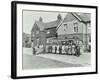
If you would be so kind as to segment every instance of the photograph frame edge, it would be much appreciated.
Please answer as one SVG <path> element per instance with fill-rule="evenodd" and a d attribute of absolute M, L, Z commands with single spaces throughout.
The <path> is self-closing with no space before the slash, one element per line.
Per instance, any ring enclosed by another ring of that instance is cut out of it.
<path fill-rule="evenodd" d="M 16 37 L 17 39 L 16 33 L 17 35 L 17 28 L 16 30 L 17 26 L 17 21 L 16 17 L 17 15 L 16 11 L 18 11 L 16 9 L 17 5 L 16 7 L 16 2 L 12 1 L 11 4 L 11 78 L 16 79 L 17 77 L 17 66 L 16 68 L 17 62 L 17 51 L 16 53 L 17 49 L 17 46 L 16 48 L 17 44 L 17 42 L 16 44 L 17 40 Z"/>
<path fill-rule="evenodd" d="M 47 3 L 37 2 L 33 2 L 19 1 L 12 1 L 11 4 L 11 78 L 15 79 L 30 78 L 35 78 L 44 77 L 48 77 L 63 76 L 67 76 L 80 75 L 93 74 L 97 74 L 98 72 L 98 6 L 94 6 L 82 5 L 66 4 L 51 3 Z M 95 42 L 96 46 L 96 67 L 95 72 L 90 72 L 76 73 L 71 73 L 57 74 L 44 75 L 40 75 L 34 76 L 35 75 L 31 76 L 17 76 L 17 4 L 31 4 L 40 5 L 59 6 L 71 7 L 75 7 L 90 8 L 94 8 L 96 11 L 96 44 Z"/>

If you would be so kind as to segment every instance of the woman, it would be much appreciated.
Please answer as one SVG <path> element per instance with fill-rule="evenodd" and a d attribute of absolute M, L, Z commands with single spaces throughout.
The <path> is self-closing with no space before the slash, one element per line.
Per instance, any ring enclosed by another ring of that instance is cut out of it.
<path fill-rule="evenodd" d="M 32 41 L 32 52 L 34 56 L 36 53 L 35 46 L 34 48 L 34 43 Z"/>
<path fill-rule="evenodd" d="M 65 54 L 65 45 L 63 45 L 62 48 L 62 54 Z"/>
<path fill-rule="evenodd" d="M 75 44 L 73 42 L 72 47 L 72 55 L 75 55 Z"/>
<path fill-rule="evenodd" d="M 62 54 L 62 46 L 59 46 L 59 54 Z"/>
<path fill-rule="evenodd" d="M 53 45 L 52 48 L 52 53 L 55 53 L 55 45 Z"/>
<path fill-rule="evenodd" d="M 55 55 L 57 52 L 57 44 L 55 47 Z"/>
<path fill-rule="evenodd" d="M 57 45 L 57 53 L 59 53 L 59 45 Z"/>
<path fill-rule="evenodd" d="M 48 44 L 45 48 L 45 52 L 48 53 Z"/>
<path fill-rule="evenodd" d="M 80 55 L 80 48 L 77 44 L 75 47 L 75 54 L 78 58 Z"/>
<path fill-rule="evenodd" d="M 49 52 L 52 53 L 53 48 L 52 47 L 50 44 L 49 48 Z"/>
<path fill-rule="evenodd" d="M 68 43 L 65 47 L 65 54 L 68 54 Z"/>
<path fill-rule="evenodd" d="M 71 42 L 68 46 L 68 54 L 71 55 L 72 53 L 72 49 Z"/>

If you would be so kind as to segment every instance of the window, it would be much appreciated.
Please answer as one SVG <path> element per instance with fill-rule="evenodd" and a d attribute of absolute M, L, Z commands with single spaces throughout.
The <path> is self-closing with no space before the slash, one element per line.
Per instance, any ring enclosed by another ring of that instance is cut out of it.
<path fill-rule="evenodd" d="M 67 28 L 67 24 L 64 24 L 64 30 L 65 32 Z"/>
<path fill-rule="evenodd" d="M 74 23 L 74 32 L 78 32 L 78 23 Z"/>
<path fill-rule="evenodd" d="M 50 34 L 50 32 L 51 31 L 47 30 L 47 34 Z"/>
<path fill-rule="evenodd" d="M 64 27 L 67 28 L 67 24 L 64 24 Z"/>

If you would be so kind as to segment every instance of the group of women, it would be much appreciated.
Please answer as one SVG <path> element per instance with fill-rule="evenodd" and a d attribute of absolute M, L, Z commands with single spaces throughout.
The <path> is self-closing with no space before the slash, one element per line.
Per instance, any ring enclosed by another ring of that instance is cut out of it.
<path fill-rule="evenodd" d="M 80 46 L 74 43 L 69 43 L 67 44 L 58 44 L 60 45 L 57 44 L 53 45 L 55 44 L 49 45 L 44 46 L 46 47 L 41 46 L 35 47 L 33 49 L 33 54 L 44 53 L 48 53 L 46 54 L 50 53 L 55 54 L 60 54 L 71 55 L 80 56 L 81 52 L 80 54 Z"/>
<path fill-rule="evenodd" d="M 48 53 L 58 54 L 62 54 L 71 55 L 80 56 L 80 47 L 77 45 L 73 44 L 69 44 L 67 45 L 50 45 L 46 46 L 46 48 L 45 52 Z"/>

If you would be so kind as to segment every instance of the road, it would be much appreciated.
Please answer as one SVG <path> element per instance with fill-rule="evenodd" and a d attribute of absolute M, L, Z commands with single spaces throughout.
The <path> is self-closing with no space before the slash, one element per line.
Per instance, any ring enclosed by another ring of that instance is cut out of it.
<path fill-rule="evenodd" d="M 56 68 L 69 67 L 79 67 L 82 65 L 76 64 L 67 63 L 59 61 L 46 58 L 35 55 L 32 56 L 32 55 L 23 54 L 23 69 L 37 69 L 50 68 Z"/>
<path fill-rule="evenodd" d="M 73 56 L 69 55 L 71 56 L 67 55 L 54 54 L 50 53 L 49 54 L 45 53 L 42 53 L 35 55 L 32 54 L 32 49 L 30 48 L 23 48 L 23 69 L 34 69 L 49 68 L 53 68 L 68 67 L 75 67 L 86 66 L 90 66 L 91 64 L 91 53 L 85 53 L 80 56 L 80 57 Z"/>

